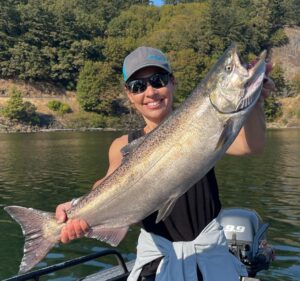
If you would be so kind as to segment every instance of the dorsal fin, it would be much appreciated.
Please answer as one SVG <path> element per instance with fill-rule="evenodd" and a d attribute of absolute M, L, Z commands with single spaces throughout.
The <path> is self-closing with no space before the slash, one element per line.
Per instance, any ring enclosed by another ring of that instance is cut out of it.
<path fill-rule="evenodd" d="M 171 212 L 172 211 L 175 204 L 177 200 L 177 198 L 173 199 L 171 199 L 164 204 L 160 209 L 158 212 L 157 218 L 156 219 L 156 223 L 160 222 L 160 221 L 165 219 Z"/>

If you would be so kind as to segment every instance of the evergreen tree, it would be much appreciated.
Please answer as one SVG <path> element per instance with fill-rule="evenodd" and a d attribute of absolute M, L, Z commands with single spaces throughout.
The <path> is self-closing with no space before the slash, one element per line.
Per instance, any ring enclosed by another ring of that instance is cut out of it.
<path fill-rule="evenodd" d="M 8 101 L 6 106 L 1 111 L 2 115 L 10 119 L 15 120 L 27 122 L 34 124 L 39 123 L 39 118 L 36 113 L 36 107 L 32 104 L 29 102 L 23 102 L 22 95 L 22 93 L 16 89 L 13 89 L 11 93 L 10 98 Z"/>
<path fill-rule="evenodd" d="M 111 64 L 103 62 L 95 62 L 87 61 L 80 73 L 79 80 L 77 86 L 77 98 L 82 108 L 86 111 L 96 112 L 102 114 L 114 114 L 119 107 L 116 101 L 120 95 L 120 81 L 116 79 L 117 76 L 113 69 Z"/>
<path fill-rule="evenodd" d="M 14 44 L 16 40 L 15 38 L 20 35 L 20 16 L 15 6 L 10 3 L 12 1 L 0 0 L 1 7 L 0 12 L 0 76 L 7 76 L 9 72 L 9 67 L 7 63 L 6 63 L 9 59 L 11 55 L 9 50 Z"/>

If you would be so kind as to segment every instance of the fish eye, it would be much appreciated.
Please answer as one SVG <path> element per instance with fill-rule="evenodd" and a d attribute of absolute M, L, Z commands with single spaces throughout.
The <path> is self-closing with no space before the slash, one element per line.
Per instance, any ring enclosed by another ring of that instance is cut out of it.
<path fill-rule="evenodd" d="M 233 65 L 229 64 L 225 66 L 225 70 L 228 74 L 229 73 L 232 71 L 232 66 Z"/>

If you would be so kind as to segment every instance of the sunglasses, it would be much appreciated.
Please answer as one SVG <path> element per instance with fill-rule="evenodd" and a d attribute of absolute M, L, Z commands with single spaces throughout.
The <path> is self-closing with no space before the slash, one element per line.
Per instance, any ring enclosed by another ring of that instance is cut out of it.
<path fill-rule="evenodd" d="M 148 83 L 154 88 L 158 89 L 164 87 L 168 84 L 170 75 L 170 74 L 166 72 L 164 73 L 157 73 L 147 78 L 141 78 L 134 80 L 129 81 L 125 83 L 125 87 L 132 93 L 134 94 L 138 94 L 142 93 L 147 89 Z"/>

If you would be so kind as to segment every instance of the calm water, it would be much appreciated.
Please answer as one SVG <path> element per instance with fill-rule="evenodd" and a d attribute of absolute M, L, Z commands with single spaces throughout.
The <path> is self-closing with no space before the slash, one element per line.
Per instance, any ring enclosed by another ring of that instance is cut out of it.
<path fill-rule="evenodd" d="M 0 259 L 0 279 L 7 278 L 17 273 L 19 264 L 22 257 L 23 239 L 20 227 L 3 211 L 2 206 L 13 204 L 53 211 L 57 204 L 79 196 L 89 191 L 94 181 L 104 175 L 107 165 L 107 150 L 111 142 L 121 132 L 58 132 L 54 133 L 18 134 L 0 134 Z M 268 130 L 268 145 L 264 154 L 254 157 L 246 157 L 242 158 L 226 156 L 216 167 L 223 207 L 245 207 L 254 209 L 260 214 L 264 221 L 271 224 L 268 234 L 268 240 L 276 248 L 277 258 L 268 271 L 264 271 L 259 274 L 260 279 L 271 281 L 293 281 L 300 280 L 300 209 L 299 205 L 300 193 L 300 129 L 292 129 L 288 130 Z M 107 245 L 91 239 L 83 239 L 69 244 L 55 247 L 37 267 L 41 267 L 91 253 L 108 247 Z M 43 280 L 75 280 L 87 274 L 91 274 L 102 268 L 109 267 L 114 261 L 110 259 L 103 259 L 48 276 Z M 134 258 L 136 238 L 138 230 L 133 228 L 118 248 L 127 260 Z"/>

